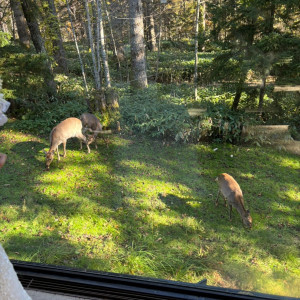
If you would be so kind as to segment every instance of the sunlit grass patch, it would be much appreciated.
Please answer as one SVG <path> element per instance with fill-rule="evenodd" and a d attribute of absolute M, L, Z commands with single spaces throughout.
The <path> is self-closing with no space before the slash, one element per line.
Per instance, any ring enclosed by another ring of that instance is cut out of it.
<path fill-rule="evenodd" d="M 0 131 L 1 151 L 8 154 L 8 162 L 0 172 L 0 240 L 11 258 L 51 264 L 193 282 L 197 282 L 207 277 L 208 284 L 295 296 L 299 277 L 299 238 L 297 229 L 299 225 L 299 157 L 267 148 L 249 147 L 214 144 L 185 145 L 167 144 L 139 137 L 110 136 L 105 140 L 100 139 L 97 150 L 92 146 L 90 155 L 85 149 L 80 150 L 77 139 L 68 141 L 66 158 L 61 157 L 60 163 L 55 156 L 49 171 L 45 171 L 45 160 L 43 149 L 48 149 L 50 141 L 28 134 L 19 133 L 8 128 Z M 253 220 L 253 229 L 245 230 L 240 216 L 235 209 L 230 223 L 228 207 L 221 201 L 218 207 L 214 204 L 218 190 L 215 178 L 222 172 L 229 173 L 239 182 L 245 197 L 245 206 L 250 209 Z"/>

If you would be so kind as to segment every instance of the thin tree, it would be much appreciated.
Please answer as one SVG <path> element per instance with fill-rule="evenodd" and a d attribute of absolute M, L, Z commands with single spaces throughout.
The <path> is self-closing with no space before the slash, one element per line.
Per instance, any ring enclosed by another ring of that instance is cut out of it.
<path fill-rule="evenodd" d="M 37 53 L 44 53 L 47 57 L 47 54 L 44 43 L 40 31 L 36 16 L 37 8 L 34 2 L 30 0 L 21 0 L 21 4 L 24 15 L 28 26 L 33 43 Z M 56 85 L 54 79 L 52 68 L 48 58 L 45 61 L 45 67 L 47 71 L 44 77 L 45 83 L 48 89 L 47 92 L 49 97 L 56 96 Z"/>
<path fill-rule="evenodd" d="M 100 50 L 100 28 L 97 15 L 97 11 L 98 11 L 96 7 L 97 5 L 95 0 L 94 0 L 93 5 L 93 12 L 95 15 L 96 35 L 96 53 L 97 67 L 97 71 L 100 77 L 100 83 L 102 82 L 101 71 L 101 67 Z M 94 9 L 95 8 L 95 11 Z"/>
<path fill-rule="evenodd" d="M 92 25 L 90 17 L 88 2 L 88 0 L 85 0 L 85 6 L 86 14 L 88 25 L 88 29 L 89 41 L 91 52 L 92 57 L 93 69 L 95 84 L 96 90 L 100 90 L 101 86 L 99 73 L 98 73 L 97 69 L 97 65 L 94 47 L 94 42 L 92 29 Z"/>
<path fill-rule="evenodd" d="M 202 25 L 203 35 L 205 38 L 206 34 L 206 4 L 205 0 L 203 0 L 202 5 Z M 203 43 L 202 50 L 203 51 L 205 51 L 205 43 Z"/>
<path fill-rule="evenodd" d="M 116 56 L 117 62 L 117 66 L 120 76 L 121 80 L 122 80 L 121 67 L 120 61 L 118 53 L 114 36 L 111 22 L 109 12 L 107 7 L 106 0 L 103 0 L 104 7 L 106 14 L 108 23 L 110 30 L 111 41 L 113 46 L 113 51 L 115 58 Z"/>
<path fill-rule="evenodd" d="M 44 42 L 41 35 L 38 22 L 36 16 L 37 8 L 35 4 L 32 0 L 21 0 L 21 4 L 24 15 L 30 32 L 31 38 L 37 53 L 46 53 L 46 48 L 45 50 Z"/>
<path fill-rule="evenodd" d="M 106 85 L 107 88 L 111 87 L 110 75 L 107 57 L 105 49 L 105 37 L 103 25 L 102 13 L 101 4 L 99 0 L 96 0 L 97 8 L 97 21 L 99 24 L 100 36 L 101 52 L 102 60 L 104 68 L 104 74 Z"/>
<path fill-rule="evenodd" d="M 129 0 L 129 12 L 130 22 L 131 44 L 131 55 L 132 67 L 133 79 L 131 83 L 134 88 L 145 88 L 148 86 L 146 70 L 145 48 L 144 43 L 144 26 L 143 22 L 142 1 L 140 0 Z"/>
<path fill-rule="evenodd" d="M 154 9 L 153 0 L 147 0 L 146 3 L 146 8 L 148 21 L 148 25 L 147 27 L 148 31 L 148 35 L 149 45 L 150 51 L 156 51 L 158 50 L 157 47 L 156 39 L 155 26 L 153 14 Z"/>
<path fill-rule="evenodd" d="M 90 105 L 89 96 L 89 92 L 86 78 L 84 66 L 81 55 L 78 45 L 76 34 L 73 23 L 72 19 L 71 12 L 68 0 L 66 0 L 68 14 L 71 25 L 74 41 L 76 48 L 77 53 L 78 55 L 81 68 L 83 78 L 84 82 L 84 86 L 87 94 L 86 101 L 89 108 L 90 109 L 91 109 Z"/>
<path fill-rule="evenodd" d="M 158 79 L 158 74 L 159 62 L 161 47 L 161 38 L 162 34 L 161 30 L 162 26 L 162 11 L 161 6 L 162 4 L 160 2 L 159 7 L 159 14 L 160 18 L 159 19 L 158 36 L 158 47 L 156 60 L 156 64 L 155 81 L 159 80 Z"/>
<path fill-rule="evenodd" d="M 200 0 L 197 0 L 196 15 L 195 32 L 195 61 L 194 78 L 194 95 L 196 101 L 197 99 L 197 91 L 198 73 L 198 42 L 199 24 L 199 18 L 200 4 Z"/>
<path fill-rule="evenodd" d="M 47 0 L 49 17 L 49 24 L 51 32 L 53 32 L 52 36 L 52 40 L 53 50 L 54 57 L 58 65 L 63 71 L 64 73 L 68 73 L 68 68 L 65 51 L 63 45 L 63 43 L 60 29 L 59 22 L 54 1 L 55 0 Z"/>
<path fill-rule="evenodd" d="M 10 5 L 13 12 L 14 17 L 16 24 L 18 34 L 19 38 L 19 42 L 26 48 L 29 49 L 30 47 L 30 36 L 28 31 L 28 27 L 22 10 L 20 2 L 17 0 L 10 0 Z"/>

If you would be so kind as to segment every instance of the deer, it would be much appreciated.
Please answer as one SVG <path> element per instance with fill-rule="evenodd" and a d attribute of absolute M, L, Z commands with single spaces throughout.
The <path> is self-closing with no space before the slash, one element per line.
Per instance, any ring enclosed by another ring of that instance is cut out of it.
<path fill-rule="evenodd" d="M 80 117 L 81 123 L 82 121 L 83 131 L 84 133 L 88 130 L 94 133 L 91 135 L 87 135 L 87 145 L 89 145 L 94 142 L 95 142 L 95 147 L 97 150 L 97 144 L 96 140 L 97 136 L 102 130 L 102 126 L 99 120 L 95 115 L 88 113 L 83 113 Z"/>
<path fill-rule="evenodd" d="M 226 173 L 223 173 L 217 177 L 216 180 L 219 186 L 219 189 L 216 201 L 216 207 L 218 204 L 218 199 L 221 192 L 224 198 L 225 206 L 227 206 L 226 200 L 229 205 L 229 214 L 230 222 L 232 219 L 232 207 L 236 208 L 242 219 L 243 223 L 246 227 L 251 228 L 252 226 L 252 218 L 249 211 L 245 209 L 244 204 L 244 200 L 242 191 L 239 185 L 233 177 Z"/>
<path fill-rule="evenodd" d="M 82 123 L 80 119 L 71 117 L 66 119 L 53 128 L 50 134 L 50 148 L 48 152 L 45 152 L 46 156 L 46 169 L 49 170 L 50 165 L 54 158 L 54 152 L 57 151 L 58 161 L 60 161 L 60 157 L 58 147 L 58 146 L 63 143 L 64 153 L 63 157 L 66 157 L 66 143 L 69 138 L 76 137 L 80 140 L 82 150 L 82 140 L 86 143 L 89 154 L 90 150 L 86 137 L 82 133 Z"/>

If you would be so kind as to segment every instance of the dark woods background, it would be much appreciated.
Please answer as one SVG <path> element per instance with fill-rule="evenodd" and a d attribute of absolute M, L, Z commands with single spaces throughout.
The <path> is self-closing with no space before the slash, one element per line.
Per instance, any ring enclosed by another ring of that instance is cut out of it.
<path fill-rule="evenodd" d="M 83 111 L 90 110 L 99 116 L 105 127 L 114 128 L 119 120 L 124 131 L 145 133 L 155 137 L 169 138 L 177 141 L 194 142 L 202 138 L 233 142 L 239 141 L 242 126 L 246 124 L 288 124 L 294 138 L 299 137 L 299 92 L 274 92 L 274 85 L 299 85 L 299 61 L 300 53 L 298 1 L 292 0 L 247 1 L 215 0 L 203 1 L 173 0 L 166 1 L 148 0 L 109 1 L 105 0 L 66 1 L 42 0 L 1 0 L 0 27 L 0 67 L 4 97 L 12 103 L 10 116 L 24 121 L 14 123 L 20 129 L 40 133 L 49 133 L 53 125 L 69 116 L 79 116 Z M 189 108 L 201 108 L 205 112 L 191 119 L 188 113 Z"/>

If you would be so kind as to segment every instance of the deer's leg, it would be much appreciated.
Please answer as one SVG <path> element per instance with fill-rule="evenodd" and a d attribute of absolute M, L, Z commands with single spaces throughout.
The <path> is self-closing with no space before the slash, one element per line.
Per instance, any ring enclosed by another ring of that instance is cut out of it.
<path fill-rule="evenodd" d="M 227 200 L 225 196 L 224 198 L 224 204 L 226 208 L 227 206 Z"/>
<path fill-rule="evenodd" d="M 58 158 L 58 161 L 60 161 L 59 149 L 58 146 L 57 146 L 56 150 Z"/>
<path fill-rule="evenodd" d="M 232 205 L 229 204 L 229 216 L 231 222 L 232 220 Z"/>
<path fill-rule="evenodd" d="M 82 140 L 80 138 L 79 142 L 80 140 L 80 150 L 82 150 Z"/>
<path fill-rule="evenodd" d="M 215 203 L 216 206 L 218 206 L 218 199 L 220 194 L 220 190 L 219 189 Z"/>
<path fill-rule="evenodd" d="M 97 134 L 94 138 L 95 147 L 97 150 Z"/>
<path fill-rule="evenodd" d="M 64 153 L 63 157 L 66 157 L 66 142 L 63 142 Z"/>
<path fill-rule="evenodd" d="M 89 154 L 90 152 L 90 148 L 87 142 L 86 144 L 88 151 Z"/>
<path fill-rule="evenodd" d="M 88 151 L 89 154 L 90 152 L 90 150 L 86 136 L 85 137 L 82 133 L 80 136 L 77 137 L 82 141 L 83 140 L 86 144 Z"/>

